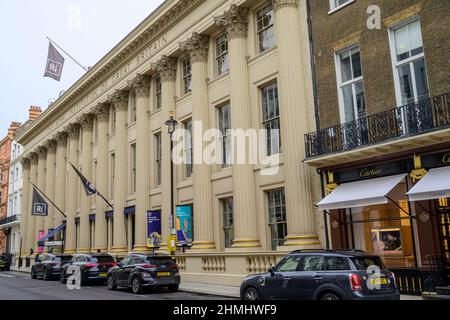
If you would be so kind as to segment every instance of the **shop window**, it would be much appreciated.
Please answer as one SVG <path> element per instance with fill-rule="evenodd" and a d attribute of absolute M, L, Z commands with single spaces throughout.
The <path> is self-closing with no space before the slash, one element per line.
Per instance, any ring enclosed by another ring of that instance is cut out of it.
<path fill-rule="evenodd" d="M 274 22 L 275 18 L 272 4 L 271 3 L 260 10 L 256 12 L 257 26 L 257 32 L 259 44 L 259 52 L 263 52 L 268 50 L 274 47 L 276 42 L 275 37 L 275 31 Z"/>
<path fill-rule="evenodd" d="M 284 244 L 287 233 L 286 209 L 285 202 L 285 198 L 284 189 L 280 189 L 267 192 L 268 203 L 269 223 L 270 230 L 271 234 L 271 246 L 272 250 L 276 250 L 278 245 L 279 246 Z"/>

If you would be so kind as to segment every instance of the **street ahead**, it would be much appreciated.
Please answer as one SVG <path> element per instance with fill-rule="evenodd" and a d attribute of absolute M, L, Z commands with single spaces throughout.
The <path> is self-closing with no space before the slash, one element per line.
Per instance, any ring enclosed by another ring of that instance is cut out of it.
<path fill-rule="evenodd" d="M 166 290 L 155 290 L 147 292 L 141 295 L 134 295 L 128 290 L 108 291 L 104 285 L 95 285 L 84 287 L 80 290 L 70 290 L 58 281 L 52 281 L 32 280 L 28 274 L 16 272 L 0 272 L 0 300 L 145 300 L 221 300 L 226 299 L 222 297 L 181 292 L 175 293 L 170 293 Z"/>

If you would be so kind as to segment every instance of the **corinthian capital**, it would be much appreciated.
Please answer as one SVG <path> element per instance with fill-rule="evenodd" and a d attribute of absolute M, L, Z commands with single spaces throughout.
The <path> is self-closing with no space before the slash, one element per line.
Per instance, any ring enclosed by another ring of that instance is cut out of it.
<path fill-rule="evenodd" d="M 176 75 L 176 69 L 177 59 L 163 55 L 160 60 L 156 62 L 153 66 L 159 73 L 161 78 L 161 81 L 175 81 Z"/>
<path fill-rule="evenodd" d="M 214 19 L 217 26 L 224 27 L 227 33 L 229 39 L 240 37 L 247 37 L 248 33 L 248 17 L 249 9 L 244 7 L 239 7 L 235 4 L 232 4 L 229 10 L 225 12 L 222 16 L 216 17 Z"/>
<path fill-rule="evenodd" d="M 79 133 L 80 127 L 78 123 L 74 123 L 69 125 L 68 125 L 66 129 L 64 130 L 67 132 L 69 139 L 76 139 L 79 137 Z"/>
<path fill-rule="evenodd" d="M 30 169 L 31 163 L 29 158 L 27 157 L 22 157 L 22 159 L 20 161 L 21 164 L 23 169 L 26 170 Z"/>
<path fill-rule="evenodd" d="M 297 0 L 271 0 L 273 1 L 273 5 L 274 11 L 276 11 L 280 9 L 285 7 L 298 8 L 299 4 L 299 1 Z"/>
<path fill-rule="evenodd" d="M 47 140 L 44 144 L 45 148 L 46 148 L 48 153 L 54 153 L 56 152 L 57 142 L 55 140 L 51 139 L 49 140 Z"/>
<path fill-rule="evenodd" d="M 60 132 L 55 135 L 55 139 L 58 147 L 63 147 L 67 145 L 67 133 L 65 132 Z"/>
<path fill-rule="evenodd" d="M 129 92 L 125 90 L 116 90 L 113 94 L 108 97 L 108 98 L 117 110 L 118 109 L 122 109 L 126 110 L 128 107 Z"/>
<path fill-rule="evenodd" d="M 84 114 L 84 115 L 80 117 L 79 122 L 83 130 L 93 130 L 94 116 L 93 114 Z"/>
<path fill-rule="evenodd" d="M 47 154 L 47 148 L 45 146 L 41 145 L 42 146 L 38 146 L 36 150 L 39 158 L 41 160 L 46 158 Z"/>
<path fill-rule="evenodd" d="M 139 74 L 129 82 L 129 86 L 133 89 L 134 89 L 137 96 L 147 96 L 149 95 L 150 87 L 150 76 Z"/>
<path fill-rule="evenodd" d="M 201 35 L 196 32 L 192 33 L 192 37 L 183 42 L 179 44 L 182 51 L 187 52 L 190 56 L 192 62 L 207 62 L 208 56 L 209 40 L 209 36 L 205 35 Z"/>
<path fill-rule="evenodd" d="M 34 165 L 37 164 L 38 158 L 38 154 L 35 152 L 34 151 L 30 152 L 27 156 L 29 158 L 30 162 L 30 164 Z"/>
<path fill-rule="evenodd" d="M 94 113 L 98 120 L 99 121 L 103 122 L 104 121 L 108 121 L 109 119 L 110 105 L 107 103 L 101 103 L 96 106 L 94 110 Z"/>

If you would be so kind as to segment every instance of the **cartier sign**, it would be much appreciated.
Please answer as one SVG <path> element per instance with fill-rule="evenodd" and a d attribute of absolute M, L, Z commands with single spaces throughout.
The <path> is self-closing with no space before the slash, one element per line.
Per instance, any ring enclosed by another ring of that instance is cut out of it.
<path fill-rule="evenodd" d="M 447 153 L 443 155 L 442 159 L 442 163 L 445 164 L 450 164 L 450 153 Z"/>
<path fill-rule="evenodd" d="M 365 168 L 360 171 L 360 177 L 366 178 L 371 177 L 377 177 L 381 175 L 382 173 L 382 169 L 378 169 L 374 168 L 372 169 Z"/>

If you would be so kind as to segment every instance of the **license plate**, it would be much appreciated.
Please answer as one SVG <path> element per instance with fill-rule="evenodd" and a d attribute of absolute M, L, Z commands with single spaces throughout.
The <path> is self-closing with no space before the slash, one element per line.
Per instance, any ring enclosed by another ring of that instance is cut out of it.
<path fill-rule="evenodd" d="M 374 285 L 387 285 L 388 283 L 387 278 L 383 278 L 385 277 L 381 278 L 372 278 L 371 280 L 371 284 Z"/>
<path fill-rule="evenodd" d="M 171 273 L 169 272 L 159 272 L 158 271 L 157 276 L 162 277 L 166 277 L 171 275 Z"/>
<path fill-rule="evenodd" d="M 102 273 L 98 275 L 100 276 L 98 277 L 107 277 L 107 273 Z"/>

